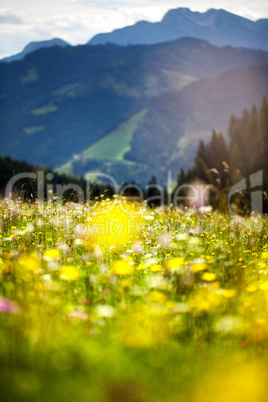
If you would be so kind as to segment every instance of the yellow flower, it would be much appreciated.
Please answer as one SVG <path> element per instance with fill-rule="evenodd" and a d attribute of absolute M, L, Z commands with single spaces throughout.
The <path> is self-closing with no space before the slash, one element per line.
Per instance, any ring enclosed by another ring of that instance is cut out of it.
<path fill-rule="evenodd" d="M 78 268 L 72 265 L 63 265 L 60 272 L 61 272 L 61 278 L 67 281 L 73 281 L 77 280 L 80 276 L 80 274 Z"/>
<path fill-rule="evenodd" d="M 207 267 L 208 266 L 204 263 L 197 263 L 193 265 L 192 265 L 190 270 L 194 273 L 205 270 Z"/>
<path fill-rule="evenodd" d="M 193 293 L 189 301 L 189 306 L 191 310 L 193 310 L 194 313 L 198 315 L 211 310 L 217 308 L 220 302 L 220 296 L 209 289 L 204 288 L 200 288 L 202 289 L 198 289 L 195 293 Z"/>
<path fill-rule="evenodd" d="M 95 208 L 94 214 L 91 220 L 89 231 L 86 235 L 87 239 L 86 245 L 90 248 L 99 247 L 103 250 L 109 251 L 110 250 L 117 251 L 123 249 L 130 243 L 135 241 L 141 230 L 142 217 L 138 213 L 137 208 L 135 204 L 129 204 L 125 202 L 113 201 L 115 202 L 106 202 L 100 203 L 98 207 Z"/>
<path fill-rule="evenodd" d="M 208 264 L 212 264 L 214 261 L 214 260 L 213 256 L 207 256 L 205 257 Z"/>
<path fill-rule="evenodd" d="M 128 261 L 124 260 L 114 261 L 112 268 L 113 266 L 113 273 L 117 275 L 128 275 L 132 274 L 133 270 L 132 264 L 131 266 Z"/>
<path fill-rule="evenodd" d="M 227 298 L 231 298 L 235 297 L 236 293 L 236 290 L 234 289 L 225 289 L 223 292 L 223 296 Z"/>
<path fill-rule="evenodd" d="M 129 288 L 131 286 L 132 282 L 130 279 L 124 279 L 123 281 L 122 279 L 121 286 L 124 288 Z"/>
<path fill-rule="evenodd" d="M 245 289 L 249 292 L 252 293 L 257 291 L 258 289 L 256 285 L 252 284 L 250 285 Z"/>
<path fill-rule="evenodd" d="M 147 267 L 142 261 L 136 268 L 137 272 L 138 271 L 146 270 L 147 268 Z"/>
<path fill-rule="evenodd" d="M 202 279 L 208 282 L 214 281 L 216 277 L 216 274 L 214 273 L 207 272 L 202 275 Z"/>
<path fill-rule="evenodd" d="M 268 291 L 268 281 L 267 281 L 263 282 L 263 283 L 259 285 L 259 289 L 263 290 Z"/>
<path fill-rule="evenodd" d="M 149 295 L 149 299 L 153 302 L 157 303 L 161 303 L 161 304 L 165 302 L 167 298 L 165 294 L 161 292 L 157 291 L 152 291 Z"/>
<path fill-rule="evenodd" d="M 50 249 L 46 251 L 45 250 L 44 257 L 48 257 L 50 259 L 56 260 L 60 258 L 60 251 L 58 249 L 54 248 L 52 249 Z"/>
<path fill-rule="evenodd" d="M 268 252 L 266 251 L 267 252 L 262 252 L 261 257 L 262 259 L 267 260 L 268 260 Z"/>
<path fill-rule="evenodd" d="M 155 264 L 151 266 L 150 269 L 152 272 L 158 272 L 162 270 L 162 266 L 158 264 Z"/>
<path fill-rule="evenodd" d="M 184 262 L 184 259 L 179 257 L 178 258 L 174 258 L 167 261 L 166 260 L 166 265 L 167 269 L 179 269 L 183 266 Z"/>
<path fill-rule="evenodd" d="M 18 266 L 19 270 L 24 271 L 25 273 L 29 272 L 34 273 L 39 270 L 41 269 L 41 264 L 40 260 L 38 256 L 35 252 L 30 252 L 32 253 L 23 253 L 21 257 L 19 258 L 18 262 Z"/>

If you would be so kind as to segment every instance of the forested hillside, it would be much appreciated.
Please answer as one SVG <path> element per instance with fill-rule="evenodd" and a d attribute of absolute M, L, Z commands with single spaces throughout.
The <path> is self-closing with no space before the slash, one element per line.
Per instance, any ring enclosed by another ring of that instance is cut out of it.
<path fill-rule="evenodd" d="M 210 195 L 210 202 L 216 207 L 227 208 L 227 202 L 226 197 L 232 186 L 245 178 L 246 188 L 241 191 L 237 191 L 236 195 L 238 200 L 238 205 L 242 211 L 245 211 L 245 207 L 250 210 L 251 191 L 256 191 L 255 185 L 263 194 L 264 211 L 268 212 L 268 105 L 267 98 L 263 97 L 261 105 L 258 109 L 254 104 L 250 109 L 244 109 L 240 116 L 232 115 L 229 121 L 228 134 L 228 138 L 226 141 L 221 132 L 213 130 L 209 142 L 200 141 L 193 168 L 189 169 L 187 173 L 182 169 L 178 177 L 178 186 L 187 183 L 191 183 L 198 179 L 210 184 L 214 186 Z M 259 172 L 260 182 L 255 184 L 250 181 L 250 176 Z"/>
<path fill-rule="evenodd" d="M 227 47 L 219 48 L 197 39 L 184 38 L 176 41 L 148 46 L 134 46 L 122 47 L 113 45 L 97 46 L 56 47 L 41 49 L 29 54 L 22 60 L 10 63 L 0 63 L 1 90 L 0 99 L 0 121 L 1 125 L 0 156 L 8 155 L 16 159 L 24 158 L 28 163 L 45 165 L 81 175 L 88 171 L 89 166 L 116 176 L 116 180 L 134 180 L 147 182 L 152 172 L 150 157 L 156 158 L 153 170 L 157 176 L 161 177 L 163 157 L 155 155 L 155 146 L 165 138 L 165 147 L 162 153 L 167 151 L 166 144 L 170 144 L 177 155 L 169 155 L 172 159 L 185 153 L 183 147 L 174 148 L 174 139 L 203 135 L 202 129 L 222 128 L 230 113 L 237 112 L 260 99 L 267 86 L 265 81 L 266 67 L 256 67 L 260 72 L 229 73 L 230 70 L 268 64 L 267 52 Z M 89 148 L 118 130 L 125 139 L 120 142 L 124 143 L 125 154 L 121 153 L 121 159 L 116 161 L 99 152 L 97 164 Z M 150 133 L 145 142 L 138 140 L 143 134 L 138 126 Z M 132 123 L 134 116 L 141 112 L 142 118 L 135 121 L 136 127 Z M 123 123 L 128 121 L 125 131 L 121 129 Z M 145 151 L 149 158 L 142 160 Z M 215 77 L 208 80 L 201 80 L 208 76 Z M 186 120 L 194 123 L 187 126 Z M 216 76 L 224 72 L 228 75 Z M 180 168 L 177 163 L 173 169 Z M 136 166 L 129 166 L 134 161 Z M 213 105 L 213 111 L 208 110 Z M 143 112 L 148 108 L 148 113 Z"/>

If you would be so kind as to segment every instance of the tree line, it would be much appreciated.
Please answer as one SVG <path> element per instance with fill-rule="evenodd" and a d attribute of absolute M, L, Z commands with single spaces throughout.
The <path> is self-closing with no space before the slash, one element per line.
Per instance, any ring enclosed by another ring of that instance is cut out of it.
<path fill-rule="evenodd" d="M 232 115 L 229 121 L 228 132 L 228 137 L 226 141 L 221 131 L 212 131 L 210 140 L 207 144 L 200 140 L 193 168 L 186 172 L 182 169 L 178 177 L 178 187 L 198 180 L 211 185 L 210 198 L 210 202 L 214 207 L 223 209 L 227 205 L 226 199 L 231 188 L 237 183 L 244 179 L 246 183 L 246 191 L 237 192 L 234 202 L 241 211 L 250 210 L 251 190 L 250 176 L 257 172 L 261 172 L 262 182 L 261 188 L 263 192 L 263 200 L 264 212 L 268 211 L 267 195 L 268 191 L 268 102 L 264 95 L 259 109 L 254 105 L 250 110 L 244 109 L 240 117 Z"/>
<path fill-rule="evenodd" d="M 227 207 L 227 200 L 230 190 L 238 183 L 245 178 L 246 188 L 241 191 L 237 191 L 232 200 L 240 212 L 251 212 L 251 184 L 250 179 L 251 175 L 257 172 L 261 172 L 262 183 L 259 183 L 262 191 L 264 211 L 268 213 L 268 102 L 264 95 L 259 109 L 254 105 L 250 110 L 244 109 L 240 117 L 232 115 L 229 121 L 227 140 L 222 133 L 213 130 L 209 143 L 200 140 L 196 154 L 193 167 L 186 172 L 182 168 L 178 176 L 176 185 L 171 198 L 176 193 L 182 199 L 187 196 L 187 185 L 197 182 L 209 185 L 208 201 L 213 207 L 224 211 Z M 78 201 L 78 197 L 72 187 L 68 190 L 68 182 L 82 189 L 85 194 L 90 194 L 90 199 L 94 199 L 102 194 L 110 198 L 116 191 L 111 184 L 102 183 L 97 181 L 89 184 L 82 177 L 61 175 L 46 167 L 34 166 L 22 161 L 14 161 L 9 156 L 0 158 L 0 194 L 4 197 L 7 184 L 12 177 L 21 172 L 32 172 L 35 178 L 22 178 L 17 180 L 13 190 L 16 197 L 20 197 L 24 200 L 35 200 L 38 194 L 38 181 L 36 177 L 38 171 L 42 170 L 44 179 L 43 185 L 45 198 L 48 198 L 48 189 L 54 188 L 58 185 L 65 186 L 64 200 Z M 157 206 L 170 199 L 166 188 L 162 189 L 157 185 L 157 181 L 154 176 L 148 184 L 147 190 L 142 189 L 143 199 L 147 199 L 149 206 Z M 130 196 L 137 196 L 136 187 L 132 181 L 131 185 L 123 184 L 127 189 L 123 195 Z"/>

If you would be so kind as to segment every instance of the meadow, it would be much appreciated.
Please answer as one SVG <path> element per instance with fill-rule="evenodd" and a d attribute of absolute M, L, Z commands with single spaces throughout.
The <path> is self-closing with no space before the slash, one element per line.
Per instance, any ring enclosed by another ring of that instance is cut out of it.
<path fill-rule="evenodd" d="M 102 198 L 91 204 L 25 203 L 20 200 L 2 200 L 0 206 L 0 371 L 0 401 L 129 402 L 203 402 L 266 402 L 268 393 L 268 218 L 256 216 L 245 217 L 217 212 L 206 206 L 197 211 L 193 209 L 150 209 L 144 204 L 129 203 L 126 199 L 115 197 L 111 200 Z"/>

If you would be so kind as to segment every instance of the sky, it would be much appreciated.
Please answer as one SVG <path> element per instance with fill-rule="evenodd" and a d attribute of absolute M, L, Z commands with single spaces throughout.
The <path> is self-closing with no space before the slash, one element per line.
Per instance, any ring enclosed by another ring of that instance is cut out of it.
<path fill-rule="evenodd" d="M 84 44 L 96 34 L 131 25 L 140 20 L 145 20 L 153 22 L 160 21 L 168 10 L 180 7 L 187 7 L 194 11 L 204 12 L 210 8 L 223 9 L 253 20 L 268 18 L 268 0 L 201 0 L 148 0 L 71 0 L 0 0 L 0 59 L 20 52 L 27 44 L 33 41 L 40 41 L 58 37 L 73 45 Z"/>

